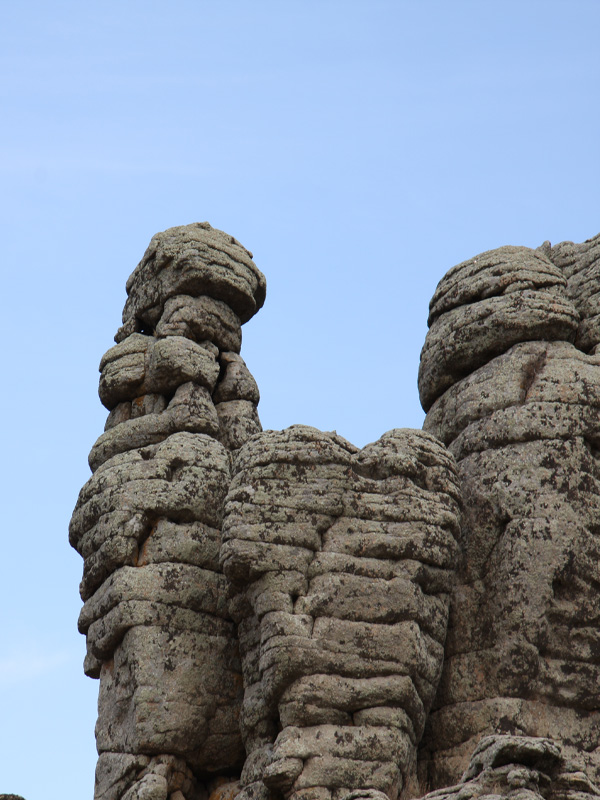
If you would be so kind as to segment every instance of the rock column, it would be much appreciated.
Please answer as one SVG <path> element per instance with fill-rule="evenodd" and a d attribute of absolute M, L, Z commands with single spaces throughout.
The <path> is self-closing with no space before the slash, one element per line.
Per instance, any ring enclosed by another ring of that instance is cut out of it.
<path fill-rule="evenodd" d="M 419 387 L 427 417 L 424 428 L 447 444 L 455 457 L 465 505 L 460 544 L 462 555 L 458 584 L 453 592 L 444 670 L 419 756 L 422 791 L 457 783 L 481 737 L 489 733 L 558 739 L 567 759 L 581 753 L 592 780 L 598 782 L 600 771 L 600 538 L 600 355 L 596 355 L 600 331 L 596 303 L 600 238 L 581 245 L 543 246 L 536 251 L 512 246 L 485 253 L 452 269 L 440 282 L 431 304 L 430 328 L 422 353 Z"/>
<path fill-rule="evenodd" d="M 458 492 L 452 458 L 432 437 L 417 431 L 390 430 L 379 441 L 360 450 L 335 434 L 295 425 L 286 431 L 262 433 L 240 449 L 226 505 L 221 562 L 232 587 L 231 615 L 237 620 L 245 687 L 241 725 L 247 755 L 240 798 L 285 797 L 306 800 L 337 800 L 353 792 L 382 793 L 395 800 L 414 768 L 416 747 L 437 686 L 442 662 L 450 591 L 457 550 Z"/>
<path fill-rule="evenodd" d="M 94 475 L 82 489 L 70 526 L 70 542 L 84 558 L 80 628 L 87 638 L 86 673 L 100 679 L 99 714 L 96 732 L 99 757 L 96 778 L 95 800 L 191 800 L 202 798 L 223 779 L 211 780 L 216 776 L 238 776 L 245 757 L 238 722 L 243 687 L 235 630 L 227 608 L 227 585 L 218 563 L 224 502 L 230 481 L 232 453 L 261 428 L 257 413 L 258 389 L 239 354 L 242 324 L 265 302 L 265 279 L 252 262 L 252 255 L 231 237 L 202 223 L 168 230 L 156 236 L 127 284 L 128 298 L 116 344 L 101 361 L 100 396 L 109 413 L 105 431 L 91 450 L 90 463 Z"/>

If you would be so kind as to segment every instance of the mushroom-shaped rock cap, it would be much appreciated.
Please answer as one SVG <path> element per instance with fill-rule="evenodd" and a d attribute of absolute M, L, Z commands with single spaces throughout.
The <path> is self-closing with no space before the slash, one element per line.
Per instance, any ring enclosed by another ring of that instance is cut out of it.
<path fill-rule="evenodd" d="M 126 286 L 128 297 L 123 314 L 124 324 L 134 318 L 146 325 L 155 326 L 161 316 L 164 304 L 169 298 L 180 295 L 196 297 L 205 295 L 224 302 L 236 313 L 242 323 L 248 321 L 264 304 L 266 293 L 266 280 L 252 260 L 252 253 L 242 246 L 236 239 L 220 230 L 212 228 L 206 221 L 172 228 L 154 235 L 142 259 L 128 280 Z"/>

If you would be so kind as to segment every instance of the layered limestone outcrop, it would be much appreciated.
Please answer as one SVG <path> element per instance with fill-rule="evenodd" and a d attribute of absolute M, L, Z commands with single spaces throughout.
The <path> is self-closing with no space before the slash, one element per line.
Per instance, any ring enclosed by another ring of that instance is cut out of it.
<path fill-rule="evenodd" d="M 343 797 L 355 788 L 375 788 L 395 800 L 414 769 L 417 744 L 439 680 L 448 614 L 448 603 L 457 555 L 458 491 L 453 460 L 434 438 L 419 431 L 392 430 L 361 451 L 337 435 L 299 425 L 280 432 L 270 431 L 253 438 L 239 453 L 226 503 L 221 562 L 232 589 L 230 611 L 237 624 L 245 687 L 240 724 L 247 755 L 239 798 L 269 798 L 272 792 L 288 797 L 318 800 Z"/>
<path fill-rule="evenodd" d="M 418 387 L 427 415 L 423 431 L 394 429 L 361 450 L 336 434 L 301 425 L 263 433 L 258 416 L 259 389 L 240 355 L 242 327 L 263 305 L 267 286 L 250 253 L 230 236 L 201 222 L 157 234 L 129 280 L 122 325 L 100 365 L 100 397 L 109 412 L 106 427 L 89 454 L 92 476 L 81 492 L 70 526 L 70 541 L 84 559 L 80 629 L 87 637 L 86 673 L 100 679 L 95 800 L 391 800 L 420 796 L 441 800 L 507 796 L 517 800 L 587 800 L 600 795 L 600 546 L 600 414 L 600 236 L 585 243 L 500 248 L 460 264 L 443 277 L 432 300 Z"/>
<path fill-rule="evenodd" d="M 521 247 L 506 247 L 480 255 L 454 268 L 440 281 L 430 307 L 430 327 L 422 355 L 418 386 L 427 416 L 423 428 L 440 439 L 455 456 L 464 500 L 458 580 L 452 595 L 451 616 L 441 685 L 421 743 L 420 774 L 422 785 L 439 787 L 457 782 L 482 736 L 502 732 L 558 740 L 568 757 L 581 756 L 592 781 L 600 780 L 600 548 L 600 413 L 600 321 L 597 294 L 600 289 L 600 236 L 583 244 L 544 245 L 536 251 Z"/>
<path fill-rule="evenodd" d="M 70 524 L 70 541 L 84 559 L 79 626 L 87 639 L 86 674 L 100 679 L 97 745 L 99 753 L 95 797 L 101 800 L 122 798 L 203 797 L 212 777 L 242 768 L 244 752 L 238 720 L 243 690 L 235 627 L 227 608 L 227 586 L 219 564 L 224 504 L 231 476 L 231 454 L 261 428 L 257 412 L 258 387 L 240 355 L 242 324 L 264 303 L 265 279 L 252 261 L 252 255 L 233 238 L 203 223 L 169 230 L 155 237 L 127 284 L 128 297 L 115 345 L 101 360 L 100 397 L 109 412 L 105 430 L 93 446 L 89 461 L 94 474 L 82 490 Z"/>

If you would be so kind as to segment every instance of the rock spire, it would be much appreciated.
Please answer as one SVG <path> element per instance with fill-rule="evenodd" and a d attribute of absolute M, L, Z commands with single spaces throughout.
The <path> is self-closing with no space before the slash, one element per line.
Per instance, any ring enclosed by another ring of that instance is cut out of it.
<path fill-rule="evenodd" d="M 89 453 L 92 476 L 81 491 L 70 525 L 70 542 L 84 558 L 80 628 L 87 638 L 86 674 L 100 679 L 95 800 L 397 800 L 425 795 L 430 800 L 509 797 L 513 800 L 590 800 L 600 798 L 600 548 L 595 537 L 600 533 L 600 235 L 584 243 L 500 248 L 455 266 L 440 282 L 430 305 L 429 329 L 419 369 L 419 392 L 427 415 L 423 431 L 394 429 L 361 450 L 334 433 L 297 424 L 283 431 L 262 431 L 257 411 L 259 389 L 240 355 L 242 327 L 264 304 L 267 284 L 246 248 L 205 222 L 157 233 L 129 280 L 122 326 L 100 364 L 100 399 L 109 411 L 105 429 Z"/>
<path fill-rule="evenodd" d="M 458 781 L 481 737 L 502 732 L 558 740 L 566 756 L 581 758 L 592 781 L 600 781 L 600 675 L 599 588 L 600 476 L 600 365 L 599 342 L 600 240 L 600 235 L 582 245 L 546 243 L 536 251 L 521 247 L 506 247 L 484 253 L 451 269 L 438 285 L 430 307 L 430 327 L 422 354 L 418 385 L 427 415 L 424 428 L 444 442 L 455 457 L 464 500 L 460 566 L 454 591 L 442 682 L 421 744 L 420 769 L 424 785 L 439 787 Z"/>
<path fill-rule="evenodd" d="M 97 743 L 99 753 L 95 797 L 99 800 L 123 798 L 201 797 L 195 775 L 202 774 L 209 789 L 212 777 L 242 769 L 244 751 L 238 721 L 243 689 L 235 626 L 228 612 L 226 582 L 219 565 L 224 504 L 231 475 L 231 454 L 261 428 L 257 412 L 258 387 L 240 355 L 241 326 L 264 302 L 266 284 L 250 253 L 233 238 L 203 223 L 171 229 L 156 235 L 127 284 L 128 297 L 116 343 L 101 360 L 100 397 L 109 412 L 105 430 L 89 453 L 93 475 L 82 490 L 70 525 L 70 541 L 85 560 L 80 592 L 84 603 L 78 625 L 87 638 L 86 674 L 100 679 Z"/>

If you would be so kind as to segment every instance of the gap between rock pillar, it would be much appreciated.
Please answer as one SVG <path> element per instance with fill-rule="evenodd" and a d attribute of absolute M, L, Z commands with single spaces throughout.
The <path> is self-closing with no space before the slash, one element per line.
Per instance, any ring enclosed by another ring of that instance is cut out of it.
<path fill-rule="evenodd" d="M 259 398 L 257 386 L 240 355 L 241 326 L 264 304 L 266 281 L 252 261 L 252 254 L 231 237 L 203 222 L 158 233 L 127 283 L 127 300 L 115 345 L 102 359 L 99 394 L 109 413 L 105 430 L 89 453 L 93 475 L 81 492 L 70 525 L 70 542 L 84 558 L 80 628 L 87 638 L 86 674 L 100 679 L 95 800 L 200 800 L 226 776 L 238 776 L 245 758 L 238 720 L 243 690 L 235 628 L 227 609 L 227 585 L 218 563 L 224 502 L 230 481 L 232 453 L 261 428 L 256 408 Z"/>

